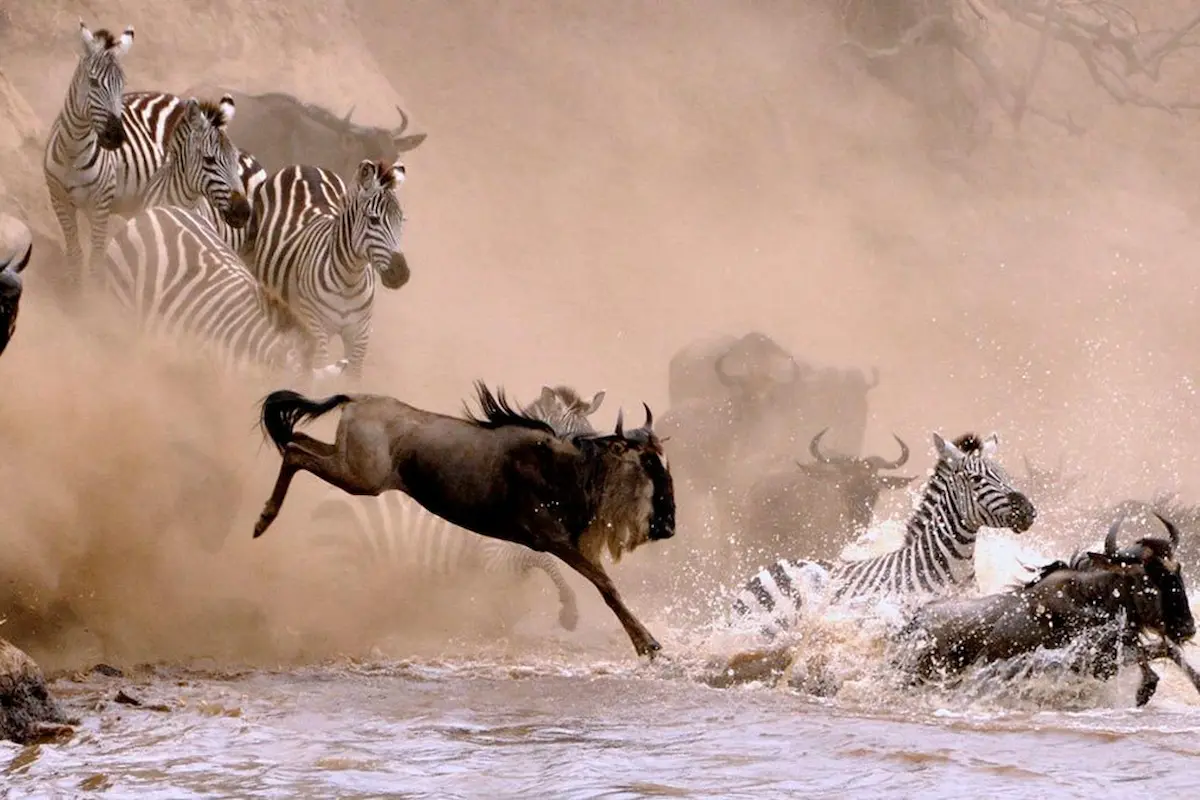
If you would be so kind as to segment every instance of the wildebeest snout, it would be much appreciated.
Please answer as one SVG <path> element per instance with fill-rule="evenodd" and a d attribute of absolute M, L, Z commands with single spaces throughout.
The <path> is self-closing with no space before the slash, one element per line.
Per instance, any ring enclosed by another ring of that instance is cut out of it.
<path fill-rule="evenodd" d="M 123 122 L 120 116 L 109 113 L 105 117 L 105 122 L 98 135 L 98 143 L 102 148 L 110 151 L 118 149 L 125 144 L 127 138 Z"/>
<path fill-rule="evenodd" d="M 230 197 L 228 207 L 224 215 L 225 221 L 231 226 L 236 229 L 243 228 L 249 220 L 251 215 L 251 207 L 245 195 L 239 192 L 233 192 Z"/>
<path fill-rule="evenodd" d="M 1036 519 L 1037 513 L 1033 504 L 1023 493 L 1013 491 L 1008 494 L 1008 501 L 1011 507 L 1009 515 L 1009 528 L 1015 532 L 1023 533 L 1031 527 Z"/>
<path fill-rule="evenodd" d="M 390 257 L 388 267 L 380 272 L 381 281 L 386 289 L 395 290 L 405 286 L 411 276 L 405 255 L 401 252 L 393 252 Z"/>

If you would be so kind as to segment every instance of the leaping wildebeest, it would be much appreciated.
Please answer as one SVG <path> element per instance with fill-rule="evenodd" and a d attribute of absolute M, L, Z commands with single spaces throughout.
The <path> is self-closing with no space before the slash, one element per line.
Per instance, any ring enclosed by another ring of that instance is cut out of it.
<path fill-rule="evenodd" d="M 378 495 L 391 489 L 405 493 L 430 512 L 455 525 L 481 535 L 512 542 L 554 555 L 592 583 L 619 619 L 639 655 L 653 655 L 661 646 L 625 605 L 601 561 L 605 548 L 614 560 L 646 543 L 675 535 L 675 504 L 673 483 L 648 405 L 643 426 L 625 431 L 620 413 L 614 433 L 559 437 L 551 425 L 512 408 L 501 389 L 494 394 L 481 382 L 475 383 L 482 416 L 453 417 L 420 409 L 386 395 L 340 394 L 317 401 L 288 390 L 275 390 L 262 401 L 260 424 L 283 458 L 276 484 L 253 531 L 259 538 L 277 517 L 295 473 L 305 470 L 351 495 Z M 340 407 L 342 411 L 333 445 L 294 430 L 299 422 L 316 418 Z"/>
<path fill-rule="evenodd" d="M 1123 653 L 1138 664 L 1142 676 L 1136 703 L 1141 707 L 1153 696 L 1159 679 L 1148 664 L 1152 658 L 1172 657 L 1192 678 L 1193 674 L 1183 661 L 1178 647 L 1196 634 L 1180 564 L 1173 556 L 1181 541 L 1178 529 L 1163 516 L 1157 516 L 1169 533 L 1169 539 L 1143 537 L 1131 546 L 1117 550 L 1117 537 L 1124 515 L 1112 523 L 1105 540 L 1103 553 L 1081 552 L 1068 563 L 1057 561 L 1044 566 L 1033 580 L 1010 591 L 975 598 L 942 600 L 922 607 L 897 637 L 911 647 L 899 662 L 921 679 L 960 674 L 973 664 L 1000 661 L 1040 649 L 1059 649 L 1092 636 L 1090 652 L 1081 655 L 1071 666 L 1105 680 L 1115 676 Z M 1160 646 L 1146 648 L 1139 638 L 1144 629 L 1159 634 L 1163 640 Z"/>
<path fill-rule="evenodd" d="M 316 104 L 304 102 L 289 94 L 278 92 L 252 94 L 223 87 L 201 85 L 191 89 L 183 96 L 231 96 L 236 104 L 239 123 L 237 142 L 240 149 L 251 152 L 268 173 L 298 164 L 323 167 L 339 175 L 351 175 L 363 159 L 392 162 L 400 154 L 414 149 L 425 141 L 426 133 L 405 134 L 410 120 L 404 110 L 396 106 L 401 122 L 395 130 L 352 123 L 353 106 L 343 118 Z"/>
<path fill-rule="evenodd" d="M 15 332 L 23 288 L 22 272 L 28 264 L 32 253 L 32 233 L 23 222 L 4 214 L 0 214 L 0 356 L 4 352 Z"/>
<path fill-rule="evenodd" d="M 770 472 L 754 481 L 743 502 L 740 515 L 746 541 L 753 557 L 770 562 L 783 558 L 818 559 L 837 555 L 858 534 L 870 525 L 875 508 L 882 491 L 904 489 L 918 477 L 884 474 L 884 470 L 898 469 L 908 462 L 910 452 L 906 442 L 894 435 L 901 452 L 894 462 L 875 455 L 862 458 L 823 452 L 820 443 L 826 431 L 822 429 L 808 444 L 813 463 L 796 462 L 793 467 Z"/>

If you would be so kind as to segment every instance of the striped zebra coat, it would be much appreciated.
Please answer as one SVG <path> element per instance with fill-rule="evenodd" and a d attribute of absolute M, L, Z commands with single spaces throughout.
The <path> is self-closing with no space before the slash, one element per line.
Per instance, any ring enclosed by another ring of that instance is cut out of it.
<path fill-rule="evenodd" d="M 216 105 L 221 114 L 211 114 L 212 104 L 201 101 L 212 128 L 202 139 L 197 151 L 219 162 L 223 170 L 228 170 L 231 158 L 236 162 L 241 197 L 247 201 L 244 206 L 236 200 L 223 203 L 219 193 L 205 192 L 203 197 L 167 199 L 152 187 L 169 157 L 173 134 L 189 114 L 191 100 L 165 92 L 141 91 L 124 94 L 123 122 L 127 133 L 126 143 L 118 150 L 116 195 L 119 213 L 129 214 L 156 205 L 182 205 L 189 208 L 197 207 L 214 226 L 222 239 L 241 255 L 248 256 L 252 239 L 249 214 L 256 192 L 266 180 L 267 173 L 254 156 L 233 145 L 226 129 L 237 113 L 232 95 L 224 94 Z M 236 218 L 230 219 L 234 204 L 245 211 L 236 211 Z M 229 179 L 230 188 L 238 185 Z"/>
<path fill-rule="evenodd" d="M 341 373 L 345 362 L 314 369 L 315 343 L 286 304 L 263 286 L 250 274 L 241 260 L 200 213 L 175 206 L 157 206 L 138 213 L 116 232 L 107 249 L 104 276 L 107 292 L 137 319 L 144 334 L 186 337 L 199 344 L 225 367 L 237 370 L 249 364 L 299 374 L 311 369 L 314 377 L 330 377 Z"/>
<path fill-rule="evenodd" d="M 846 603 L 853 600 L 893 598 L 910 604 L 947 594 L 975 580 L 974 551 L 978 531 L 984 526 L 1023 532 L 1032 526 L 1037 514 L 1031 502 L 1017 490 L 1004 470 L 993 459 L 999 443 L 994 435 L 983 441 L 969 433 L 950 443 L 935 433 L 933 437 L 938 460 L 918 506 L 908 521 L 904 544 L 899 549 L 873 558 L 829 564 L 808 561 L 780 560 L 752 576 L 738 593 L 733 604 L 734 616 L 762 622 L 762 631 L 769 636 L 792 625 L 806 604 L 822 597 L 833 603 Z"/>
<path fill-rule="evenodd" d="M 366 160 L 360 163 L 353 188 L 348 192 L 343 181 L 333 172 L 309 166 L 291 166 L 272 175 L 255 196 L 252 270 L 262 283 L 282 296 L 293 308 L 317 341 L 319 360 L 325 360 L 331 338 L 340 337 L 351 375 L 360 379 L 371 333 L 371 317 L 376 285 L 376 272 L 386 288 L 399 289 L 409 280 L 409 268 L 400 247 L 403 214 L 396 190 L 405 177 L 405 168 L 399 160 L 392 165 Z"/>
<path fill-rule="evenodd" d="M 122 118 L 125 76 L 121 61 L 134 43 L 134 29 L 128 26 L 120 36 L 102 28 L 92 33 L 81 20 L 79 24 L 82 52 L 68 88 L 63 107 L 51 127 L 43 160 L 43 170 L 53 209 L 63 232 L 68 268 L 76 271 L 71 279 L 81 291 L 91 280 L 91 273 L 97 270 L 106 245 L 110 210 L 116 195 L 117 150 L 126 142 L 127 134 Z M 87 220 L 90 238 L 89 259 L 84 263 L 77 216 L 82 212 Z"/>
<path fill-rule="evenodd" d="M 575 595 L 553 557 L 518 544 L 480 536 L 453 525 L 428 511 L 402 492 L 389 492 L 373 497 L 354 497 L 333 489 L 314 509 L 312 520 L 320 525 L 313 535 L 313 546 L 350 578 L 348 585 L 387 586 L 403 575 L 418 575 L 449 583 L 468 579 L 471 572 L 518 581 L 535 569 L 544 572 L 557 589 L 560 602 L 559 623 L 565 630 L 575 630 L 578 615 Z M 521 411 L 549 423 L 560 437 L 596 432 L 587 418 L 598 410 L 606 393 L 599 391 L 588 402 L 568 386 L 543 387 L 539 399 Z"/>

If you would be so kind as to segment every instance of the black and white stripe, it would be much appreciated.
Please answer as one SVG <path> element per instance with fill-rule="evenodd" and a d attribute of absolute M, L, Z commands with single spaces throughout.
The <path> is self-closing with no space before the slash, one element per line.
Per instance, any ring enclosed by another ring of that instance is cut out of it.
<path fill-rule="evenodd" d="M 164 92 L 140 91 L 125 94 L 123 120 L 127 136 L 125 144 L 118 150 L 116 212 L 132 214 L 139 210 L 157 205 L 180 205 L 190 208 L 199 207 L 225 241 L 238 253 L 246 256 L 251 242 L 249 225 L 234 227 L 227 222 L 230 205 L 229 198 L 235 191 L 252 204 L 257 189 L 266 181 L 266 171 L 252 154 L 240 150 L 230 140 L 227 127 L 235 116 L 236 106 L 231 95 L 226 94 L 215 104 L 199 101 L 208 123 L 200 127 L 187 125 L 193 100 Z M 211 160 L 207 165 L 209 171 L 218 169 L 225 174 L 236 170 L 237 180 L 226 178 L 228 189 L 208 178 L 203 183 L 197 175 L 187 181 L 188 169 L 180 167 L 181 159 L 176 158 L 176 170 L 162 171 L 174 146 L 187 147 L 189 134 L 197 140 L 187 149 Z"/>
<path fill-rule="evenodd" d="M 313 545 L 347 574 L 348 585 L 385 586 L 399 577 L 414 574 L 448 582 L 462 580 L 469 571 L 519 580 L 535 569 L 544 572 L 556 586 L 560 601 L 559 623 L 566 629 L 574 629 L 578 614 L 574 594 L 553 557 L 518 544 L 480 536 L 453 525 L 431 513 L 402 492 L 388 492 L 376 497 L 354 497 L 339 491 L 330 491 L 314 510 L 312 518 L 322 526 L 313 536 Z M 539 399 L 522 410 L 550 424 L 559 436 L 596 433 L 587 416 L 599 409 L 605 392 L 598 392 L 590 401 L 582 399 L 570 386 L 543 387 Z"/>
<path fill-rule="evenodd" d="M 122 119 L 125 76 L 121 61 L 134 42 L 134 29 L 128 26 L 119 36 L 103 28 L 93 32 L 80 20 L 82 53 L 72 78 L 62 109 L 51 127 L 43 160 L 44 173 L 53 208 L 63 232 L 68 265 L 78 271 L 74 277 L 81 289 L 89 282 L 103 256 L 111 207 L 116 194 L 117 149 L 125 143 L 126 135 Z M 80 211 L 87 218 L 90 237 L 90 254 L 86 264 L 83 259 L 78 220 Z"/>
<path fill-rule="evenodd" d="M 232 249 L 199 212 L 176 206 L 157 206 L 138 213 L 117 230 L 107 249 L 104 276 L 106 289 L 123 308 L 135 316 L 145 334 L 196 339 L 225 366 L 236 370 L 250 363 L 298 374 L 313 367 L 314 342 L 287 305 L 255 279 Z M 314 370 L 316 376 L 323 377 L 341 373 L 344 363 Z"/>
<path fill-rule="evenodd" d="M 1013 488 L 1013 482 L 993 458 L 998 444 L 994 436 L 982 442 L 970 433 L 949 444 L 934 433 L 939 458 L 920 503 L 908 521 L 904 544 L 899 549 L 873 558 L 827 565 L 811 561 L 782 560 L 758 572 L 743 586 L 732 605 L 735 616 L 767 617 L 765 632 L 788 627 L 805 604 L 820 596 L 841 604 L 856 598 L 919 600 L 939 596 L 971 582 L 975 576 L 974 553 L 977 534 L 982 527 L 1008 528 L 1020 532 L 1030 527 L 1037 513 L 1028 499 Z"/>
<path fill-rule="evenodd" d="M 341 178 L 328 170 L 307 166 L 289 166 L 271 176 L 256 195 L 254 207 L 255 238 L 251 268 L 262 283 L 280 294 L 295 310 L 317 341 L 318 357 L 324 360 L 331 337 L 340 337 L 352 376 L 361 377 L 369 340 L 377 271 L 386 288 L 399 289 L 408 279 L 408 267 L 399 245 L 404 217 L 396 191 L 406 174 L 402 162 L 389 165 L 364 159 L 349 190 Z"/>

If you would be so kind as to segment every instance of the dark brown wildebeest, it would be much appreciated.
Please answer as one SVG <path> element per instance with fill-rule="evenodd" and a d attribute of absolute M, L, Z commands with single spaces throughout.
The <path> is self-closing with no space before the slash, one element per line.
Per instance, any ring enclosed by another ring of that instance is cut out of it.
<path fill-rule="evenodd" d="M 15 331 L 23 289 L 22 273 L 31 258 L 33 244 L 31 231 L 25 224 L 14 218 L 0 214 L 0 356 L 5 351 Z"/>
<path fill-rule="evenodd" d="M 351 122 L 353 106 L 343 118 L 318 105 L 304 102 L 289 94 L 277 92 L 250 94 L 223 87 L 204 85 L 187 90 L 182 96 L 232 96 L 237 108 L 237 129 L 235 139 L 239 149 L 252 153 L 269 174 L 294 164 L 324 167 L 341 176 L 353 175 L 360 161 L 367 159 L 392 163 L 397 155 L 414 149 L 426 139 L 426 133 L 405 134 L 409 121 L 407 114 L 397 105 L 402 123 L 394 130 L 359 125 Z"/>
<path fill-rule="evenodd" d="M 822 452 L 820 442 L 826 431 L 822 430 L 810 441 L 809 450 L 815 462 L 806 464 L 798 462 L 794 468 L 770 472 L 756 480 L 742 502 L 740 516 L 748 548 L 762 551 L 750 553 L 766 564 L 782 558 L 801 559 L 835 558 L 853 538 L 867 528 L 881 493 L 886 490 L 899 490 L 908 486 L 918 477 L 882 474 L 883 470 L 897 469 L 909 461 L 909 449 L 905 442 L 894 435 L 901 449 L 900 456 L 893 462 L 876 455 L 860 458 Z"/>
<path fill-rule="evenodd" d="M 351 495 L 378 495 L 387 490 L 403 491 L 430 512 L 466 530 L 552 554 L 590 581 L 619 619 L 639 655 L 653 655 L 661 646 L 625 605 L 600 561 L 605 548 L 615 560 L 647 542 L 671 538 L 675 531 L 675 505 L 673 484 L 648 405 L 644 425 L 626 432 L 619 413 L 615 433 L 560 437 L 548 423 L 520 413 L 507 402 L 502 391 L 493 393 L 479 381 L 475 386 L 484 418 L 459 418 L 422 410 L 385 395 L 341 394 L 317 401 L 285 389 L 270 393 L 261 404 L 261 426 L 283 457 L 277 481 L 253 532 L 260 537 L 277 517 L 295 473 L 305 470 Z M 319 417 L 337 408 L 343 408 L 333 445 L 293 430 L 299 422 Z"/>
<path fill-rule="evenodd" d="M 1114 677 L 1121 663 L 1122 649 L 1135 660 L 1143 674 L 1136 701 L 1142 706 L 1153 696 L 1159 678 L 1148 665 L 1152 657 L 1176 657 L 1178 646 L 1195 636 L 1195 627 L 1180 567 L 1173 554 L 1181 539 L 1178 529 L 1164 517 L 1158 517 L 1169 533 L 1169 540 L 1145 537 L 1129 547 L 1117 550 L 1117 535 L 1124 516 L 1114 521 L 1105 539 L 1103 553 L 1081 552 L 1069 562 L 1057 561 L 1042 567 L 1034 579 L 1009 591 L 976 598 L 941 600 L 922 607 L 898 636 L 911 646 L 900 662 L 920 679 L 958 675 L 974 664 L 1000 661 L 1041 649 L 1058 649 L 1094 637 L 1086 660 L 1072 666 L 1102 679 Z M 1151 649 L 1142 645 L 1140 635 L 1145 630 L 1162 636 L 1165 644 Z M 1124 614 L 1119 630 L 1113 628 Z"/>

